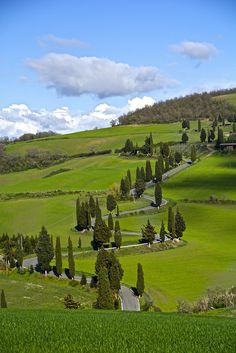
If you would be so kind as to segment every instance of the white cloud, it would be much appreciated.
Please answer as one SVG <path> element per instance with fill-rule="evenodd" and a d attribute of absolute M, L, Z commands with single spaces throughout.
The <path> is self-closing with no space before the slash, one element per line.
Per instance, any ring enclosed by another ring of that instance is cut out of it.
<path fill-rule="evenodd" d="M 181 54 L 192 59 L 204 60 L 208 59 L 213 56 L 215 56 L 218 52 L 217 48 L 212 44 L 205 42 L 201 42 L 185 41 L 178 45 L 174 45 L 170 46 L 171 50 Z"/>
<path fill-rule="evenodd" d="M 52 111 L 49 111 L 45 109 L 37 110 L 31 110 L 26 104 L 13 104 L 6 108 L 0 109 L 0 136 L 17 137 L 25 133 L 35 133 L 39 131 L 46 131 L 51 130 L 60 133 L 67 133 L 92 129 L 96 127 L 100 128 L 109 126 L 112 119 L 116 119 L 121 115 L 129 111 L 144 107 L 146 105 L 151 105 L 156 102 L 153 98 L 145 96 L 142 98 L 137 97 L 130 99 L 126 105 L 122 107 L 116 107 L 103 103 L 96 106 L 94 110 L 85 114 L 76 114 L 71 112 L 68 107 L 64 107 L 58 108 Z"/>
<path fill-rule="evenodd" d="M 54 88 L 59 95 L 68 96 L 79 96 L 83 94 L 92 94 L 102 98 L 113 96 L 122 96 L 135 93 L 146 92 L 176 85 L 177 81 L 170 79 L 159 72 L 158 68 L 149 66 L 132 67 L 124 63 L 117 63 L 106 58 L 88 57 L 78 57 L 66 54 L 59 54 L 51 53 L 39 59 L 31 59 L 27 61 L 27 65 L 36 71 L 39 75 L 42 81 L 46 82 L 49 88 Z"/>
<path fill-rule="evenodd" d="M 85 48 L 87 45 L 85 43 L 78 39 L 74 38 L 64 38 L 58 37 L 52 34 L 50 34 L 39 39 L 39 44 L 42 46 L 44 46 L 51 43 L 62 47 L 76 47 Z"/>

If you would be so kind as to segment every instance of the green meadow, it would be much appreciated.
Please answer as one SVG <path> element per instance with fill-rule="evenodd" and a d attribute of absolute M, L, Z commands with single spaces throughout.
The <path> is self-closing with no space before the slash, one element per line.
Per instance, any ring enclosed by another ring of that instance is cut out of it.
<path fill-rule="evenodd" d="M 214 97 L 214 99 L 227 101 L 227 102 L 231 104 L 236 105 L 236 93 L 230 93 L 232 94 L 221 95 Z"/>

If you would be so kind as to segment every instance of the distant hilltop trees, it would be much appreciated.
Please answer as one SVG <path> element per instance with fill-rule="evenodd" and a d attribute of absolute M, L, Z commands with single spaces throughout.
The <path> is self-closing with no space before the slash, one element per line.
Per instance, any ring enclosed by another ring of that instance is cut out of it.
<path fill-rule="evenodd" d="M 208 118 L 212 118 L 212 119 L 220 114 L 227 118 L 236 115 L 236 107 L 223 99 L 213 99 L 214 96 L 227 94 L 236 92 L 236 88 L 232 90 L 224 90 L 216 92 L 208 93 L 205 92 L 200 94 L 197 93 L 183 97 L 167 100 L 163 102 L 156 103 L 151 106 L 146 106 L 133 112 L 128 113 L 119 117 L 119 125 L 161 123 L 176 122 L 182 120 L 192 120 Z"/>

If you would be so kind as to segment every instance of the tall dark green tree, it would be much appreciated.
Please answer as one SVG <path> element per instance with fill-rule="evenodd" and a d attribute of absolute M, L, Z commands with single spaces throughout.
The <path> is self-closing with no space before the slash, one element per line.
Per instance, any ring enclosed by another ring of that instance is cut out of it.
<path fill-rule="evenodd" d="M 162 189 L 160 183 L 156 183 L 155 186 L 155 203 L 157 207 L 160 207 L 162 202 Z"/>
<path fill-rule="evenodd" d="M 89 208 L 91 216 L 92 217 L 94 218 L 96 213 L 96 204 L 94 199 L 92 195 L 90 195 L 89 202 Z"/>
<path fill-rule="evenodd" d="M 16 248 L 16 258 L 17 264 L 19 268 L 22 268 L 23 264 L 23 251 L 21 247 L 21 244 L 19 244 L 19 241 Z"/>
<path fill-rule="evenodd" d="M 216 148 L 220 149 L 218 148 L 220 148 L 220 144 L 223 143 L 224 143 L 224 137 L 223 130 L 220 128 L 218 128 L 217 138 L 216 143 Z"/>
<path fill-rule="evenodd" d="M 153 154 L 154 146 L 152 133 L 150 133 L 149 140 L 149 153 L 152 157 Z"/>
<path fill-rule="evenodd" d="M 98 309 L 113 309 L 114 307 L 113 301 L 111 287 L 110 289 L 110 284 L 108 276 L 108 272 L 106 267 L 101 267 L 101 268 L 98 274 L 98 295 L 97 299 L 96 306 Z"/>
<path fill-rule="evenodd" d="M 160 164 L 159 165 L 158 161 L 156 161 L 155 166 L 155 177 L 157 182 L 161 182 L 162 180 L 162 173 L 163 175 L 162 171 L 162 168 Z"/>
<path fill-rule="evenodd" d="M 107 209 L 110 213 L 111 212 L 115 209 L 117 204 L 114 196 L 112 195 L 114 194 L 109 194 L 108 196 L 107 194 L 106 207 L 107 205 Z"/>
<path fill-rule="evenodd" d="M 145 287 L 144 282 L 144 274 L 142 266 L 139 262 L 137 265 L 137 279 L 136 288 L 139 295 L 140 296 L 142 296 L 144 292 Z"/>
<path fill-rule="evenodd" d="M 202 131 L 201 130 L 201 121 L 202 120 L 198 119 L 198 132 Z"/>
<path fill-rule="evenodd" d="M 95 266 L 95 273 L 98 275 L 102 267 L 108 268 L 109 266 L 109 255 L 108 251 L 105 250 L 104 247 L 101 247 L 98 252 L 96 261 Z"/>
<path fill-rule="evenodd" d="M 111 290 L 115 292 L 115 293 L 119 293 L 118 292 L 120 288 L 120 270 L 119 263 L 118 263 L 116 258 L 114 257 L 115 256 L 111 257 L 111 262 L 109 272 L 109 276 L 110 286 Z"/>
<path fill-rule="evenodd" d="M 188 143 L 186 142 L 190 139 L 189 138 L 186 132 L 183 132 L 182 137 L 182 143 Z"/>
<path fill-rule="evenodd" d="M 2 288 L 1 295 L 1 308 L 7 308 L 7 304 L 4 290 Z"/>
<path fill-rule="evenodd" d="M 203 144 L 206 140 L 206 132 L 204 128 L 202 128 L 200 134 L 200 140 Z"/>
<path fill-rule="evenodd" d="M 122 235 L 120 229 L 119 221 L 117 219 L 115 222 L 115 227 L 114 238 L 115 246 L 119 249 L 121 247 L 122 243 Z"/>
<path fill-rule="evenodd" d="M 152 180 L 152 169 L 150 160 L 147 160 L 146 162 L 145 173 L 146 171 L 145 175 L 146 173 L 145 177 L 145 181 L 148 182 Z"/>
<path fill-rule="evenodd" d="M 160 231 L 159 236 L 160 234 L 160 241 L 163 242 L 165 241 L 165 233 L 166 235 L 165 226 L 163 220 L 162 221 Z"/>
<path fill-rule="evenodd" d="M 138 179 L 137 181 L 136 179 L 135 185 L 135 189 L 136 197 L 138 198 L 142 195 L 145 190 L 145 181 L 142 179 Z"/>
<path fill-rule="evenodd" d="M 69 273 L 72 278 L 74 278 L 75 274 L 75 264 L 73 251 L 73 247 L 72 242 L 70 237 L 69 235 L 68 242 L 68 261 Z"/>
<path fill-rule="evenodd" d="M 130 139 L 127 139 L 125 144 L 124 151 L 124 152 L 129 153 L 133 153 L 134 148 L 133 143 Z"/>
<path fill-rule="evenodd" d="M 174 165 L 175 160 L 173 155 L 174 154 L 170 153 L 169 157 L 168 160 L 169 158 L 169 163 L 170 167 L 173 167 Z"/>
<path fill-rule="evenodd" d="M 136 172 L 136 179 L 137 181 L 140 177 L 140 169 L 137 165 Z"/>
<path fill-rule="evenodd" d="M 192 162 L 196 161 L 196 149 L 195 145 L 192 145 L 191 148 L 191 160 Z"/>
<path fill-rule="evenodd" d="M 81 281 L 80 279 L 80 284 L 81 286 L 85 286 L 87 283 L 87 279 L 85 274 L 83 273 L 82 272 Z"/>
<path fill-rule="evenodd" d="M 164 159 L 162 155 L 163 154 L 160 154 L 157 160 L 157 162 L 161 169 L 162 175 L 164 172 Z"/>
<path fill-rule="evenodd" d="M 113 218 L 111 213 L 109 213 L 108 218 L 108 228 L 112 231 L 114 226 L 113 222 Z"/>
<path fill-rule="evenodd" d="M 43 226 L 39 234 L 38 240 L 35 251 L 37 255 L 38 263 L 41 267 L 42 271 L 44 271 L 45 275 L 47 275 L 47 273 L 50 269 L 50 263 L 54 256 L 54 252 L 52 247 L 51 238 L 47 231 L 45 227 Z"/>
<path fill-rule="evenodd" d="M 170 153 L 170 151 L 169 144 L 167 143 L 163 143 L 161 151 L 162 154 L 164 159 L 168 157 L 169 157 Z"/>
<path fill-rule="evenodd" d="M 181 238 L 183 235 L 183 233 L 186 229 L 185 221 L 184 221 L 183 217 L 180 212 L 178 208 L 177 207 L 177 211 L 175 217 L 175 233 L 177 238 Z"/>
<path fill-rule="evenodd" d="M 117 205 L 116 212 L 116 216 L 119 217 L 120 213 L 118 203 Z"/>
<path fill-rule="evenodd" d="M 109 228 L 106 224 L 104 220 L 97 222 L 95 220 L 94 235 L 94 240 L 97 246 L 95 247 L 100 248 L 103 244 L 104 243 L 108 243 L 110 239 L 111 235 L 111 232 Z"/>
<path fill-rule="evenodd" d="M 128 168 L 127 175 L 127 176 L 129 180 L 130 188 L 132 187 L 132 179 L 130 170 Z"/>
<path fill-rule="evenodd" d="M 166 157 L 164 161 L 165 165 L 165 172 L 166 172 L 170 169 L 169 158 L 170 157 Z"/>
<path fill-rule="evenodd" d="M 145 183 L 145 173 L 143 165 L 140 170 L 140 179 L 142 179 Z"/>
<path fill-rule="evenodd" d="M 60 238 L 59 235 L 56 239 L 55 257 L 56 259 L 56 271 L 58 276 L 61 276 L 62 272 L 62 256 L 61 249 Z"/>
<path fill-rule="evenodd" d="M 176 165 L 177 164 L 179 164 L 180 163 L 182 159 L 182 155 L 181 152 L 177 151 L 176 150 L 174 157 Z"/>
<path fill-rule="evenodd" d="M 143 242 L 147 242 L 149 245 L 152 244 L 155 239 L 155 233 L 156 235 L 155 229 L 151 224 L 149 220 L 149 218 L 145 226 L 141 229 L 142 235 L 142 240 Z"/>

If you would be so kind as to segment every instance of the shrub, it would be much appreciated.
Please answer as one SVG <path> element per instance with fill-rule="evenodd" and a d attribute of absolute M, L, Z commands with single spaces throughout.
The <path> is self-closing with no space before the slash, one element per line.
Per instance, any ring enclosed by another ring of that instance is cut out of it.
<path fill-rule="evenodd" d="M 79 282 L 76 280 L 73 279 L 69 281 L 69 285 L 73 287 L 74 287 L 78 286 Z"/>
<path fill-rule="evenodd" d="M 69 294 L 68 295 L 64 297 L 64 304 L 66 309 L 78 309 L 80 305 L 80 303 L 75 301 L 72 296 L 73 295 Z"/>
<path fill-rule="evenodd" d="M 182 300 L 178 300 L 177 305 L 177 311 L 180 313 L 191 313 L 193 312 L 193 308 L 192 304 L 185 300 L 181 299 Z"/>

